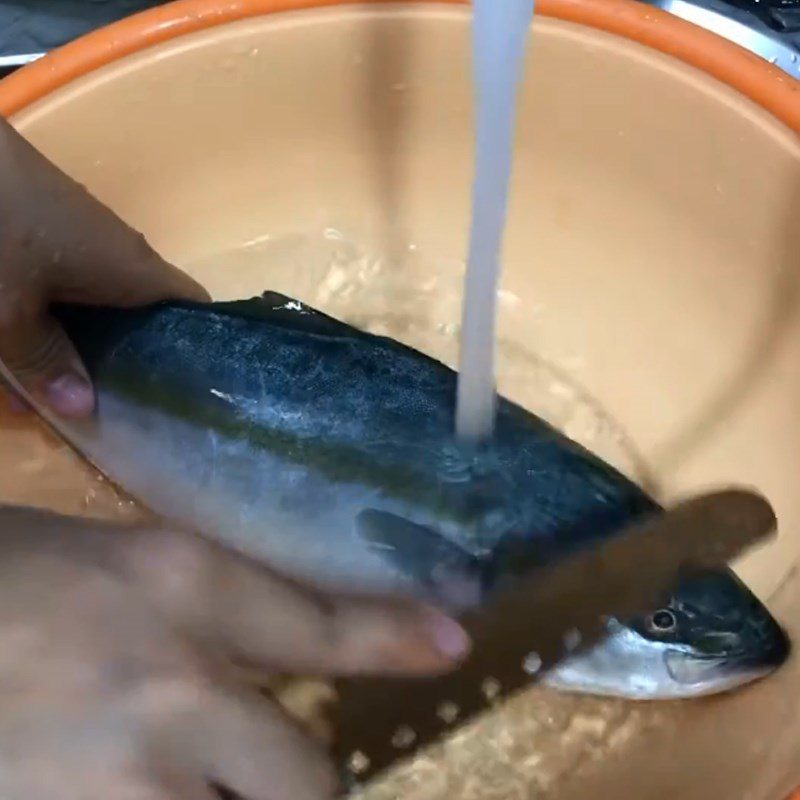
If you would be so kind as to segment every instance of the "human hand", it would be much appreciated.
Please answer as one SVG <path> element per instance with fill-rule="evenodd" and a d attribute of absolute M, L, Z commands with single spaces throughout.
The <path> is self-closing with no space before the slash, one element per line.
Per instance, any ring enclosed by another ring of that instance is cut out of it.
<path fill-rule="evenodd" d="M 316 595 L 197 536 L 158 528 L 124 527 L 18 508 L 0 510 L 0 798 L 17 800 L 213 800 L 212 784 L 221 785 L 248 800 L 322 800 L 336 792 L 336 778 L 324 754 L 278 707 L 235 679 L 234 662 L 309 674 L 374 672 L 433 673 L 450 670 L 469 646 L 459 625 L 435 611 L 404 603 Z"/>
<path fill-rule="evenodd" d="M 31 394 L 61 416 L 82 418 L 93 412 L 94 396 L 86 370 L 64 332 L 47 313 L 51 302 L 67 302 L 121 306 L 136 306 L 171 298 L 207 299 L 207 294 L 195 281 L 160 258 L 144 239 L 24 140 L 10 125 L 0 116 L 0 358 Z"/>

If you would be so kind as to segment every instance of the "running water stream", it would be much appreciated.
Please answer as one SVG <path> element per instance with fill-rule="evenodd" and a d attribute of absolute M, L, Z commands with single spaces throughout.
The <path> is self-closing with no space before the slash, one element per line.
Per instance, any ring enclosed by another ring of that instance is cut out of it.
<path fill-rule="evenodd" d="M 512 161 L 518 87 L 522 76 L 526 44 L 534 8 L 534 0 L 474 0 L 473 35 L 473 62 L 476 114 L 476 148 L 471 227 L 463 312 L 456 414 L 456 431 L 461 440 L 479 442 L 490 437 L 494 428 L 497 292 L 499 287 L 503 236 L 505 229 Z"/>

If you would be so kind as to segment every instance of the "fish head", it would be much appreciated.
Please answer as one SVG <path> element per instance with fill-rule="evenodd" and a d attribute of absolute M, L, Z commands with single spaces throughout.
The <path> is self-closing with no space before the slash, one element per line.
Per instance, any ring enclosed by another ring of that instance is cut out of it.
<path fill-rule="evenodd" d="M 668 602 L 648 615 L 624 621 L 607 619 L 607 636 L 592 648 L 573 654 L 543 677 L 542 682 L 560 690 L 639 699 L 678 699 L 716 694 L 732 690 L 765 676 L 780 667 L 789 657 L 790 643 L 786 633 L 756 596 L 729 570 L 709 570 L 684 576 Z"/>

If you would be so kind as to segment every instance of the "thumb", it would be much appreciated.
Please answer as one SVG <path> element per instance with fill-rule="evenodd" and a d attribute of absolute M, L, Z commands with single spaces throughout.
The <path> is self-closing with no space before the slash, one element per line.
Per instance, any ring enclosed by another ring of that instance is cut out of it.
<path fill-rule="evenodd" d="M 59 416 L 69 418 L 81 418 L 90 415 L 94 408 L 95 399 L 90 380 L 76 351 L 62 328 L 45 311 L 31 315 L 17 316 L 0 326 L 0 358 L 23 387 L 35 400 L 49 408 Z"/>

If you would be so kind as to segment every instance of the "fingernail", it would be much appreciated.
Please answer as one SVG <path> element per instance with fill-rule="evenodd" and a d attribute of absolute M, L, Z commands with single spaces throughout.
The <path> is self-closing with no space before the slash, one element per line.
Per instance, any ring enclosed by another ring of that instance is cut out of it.
<path fill-rule="evenodd" d="M 458 660 L 462 658 L 469 652 L 471 645 L 469 636 L 457 622 L 449 617 L 437 613 L 432 616 L 430 627 L 437 649 L 444 655 L 453 660 Z"/>
<path fill-rule="evenodd" d="M 68 417 L 84 417 L 90 415 L 94 408 L 94 394 L 92 388 L 83 377 L 72 373 L 67 373 L 51 381 L 47 386 L 47 397 L 49 405 L 60 415 Z"/>

